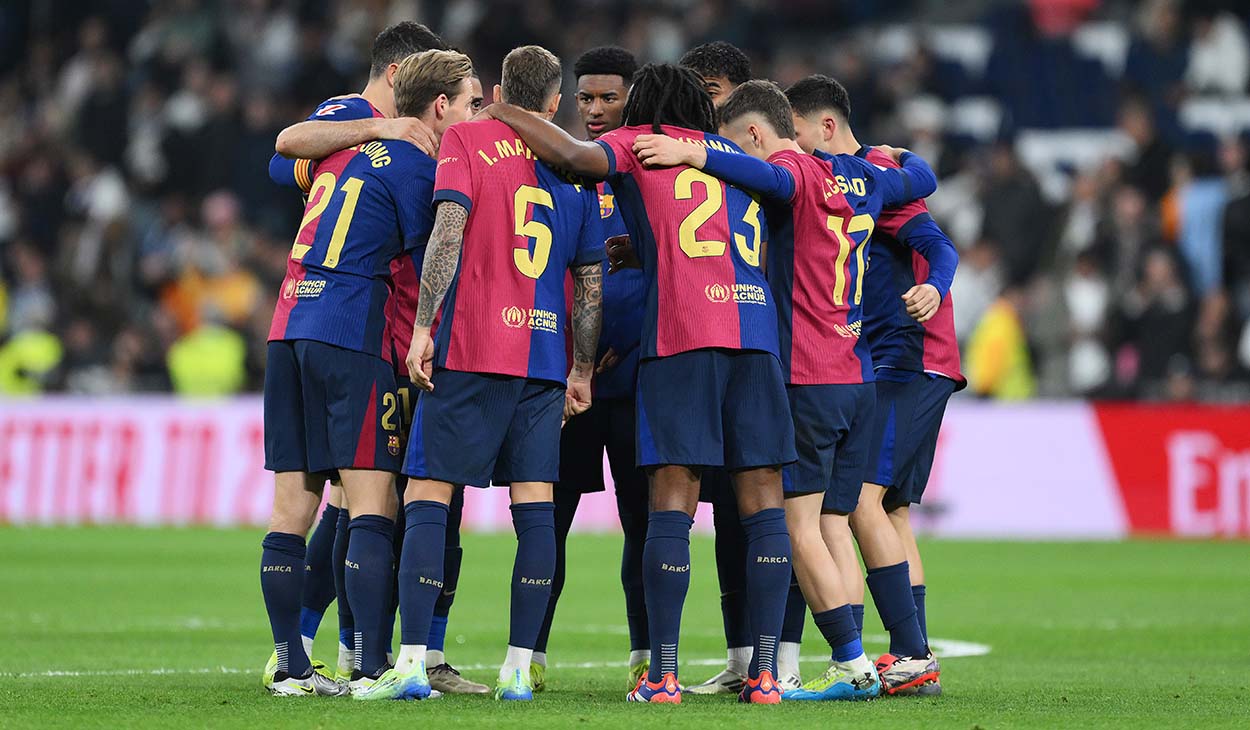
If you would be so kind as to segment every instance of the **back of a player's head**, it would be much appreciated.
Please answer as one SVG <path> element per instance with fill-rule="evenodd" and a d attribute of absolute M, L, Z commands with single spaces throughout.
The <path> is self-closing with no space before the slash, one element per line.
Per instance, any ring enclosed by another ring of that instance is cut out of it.
<path fill-rule="evenodd" d="M 547 112 L 554 98 L 559 92 L 562 75 L 561 61 L 548 50 L 536 45 L 528 45 L 516 48 L 509 52 L 503 61 L 501 89 L 502 101 L 532 112 Z"/>
<path fill-rule="evenodd" d="M 658 134 L 660 125 L 668 125 L 706 132 L 716 132 L 716 109 L 704 86 L 703 79 L 691 69 L 670 64 L 648 64 L 637 70 L 624 111 L 624 124 L 628 126 L 649 125 Z"/>
<path fill-rule="evenodd" d="M 390 65 L 399 63 L 410 55 L 429 50 L 447 50 L 448 46 L 442 39 L 425 25 L 412 21 L 404 21 L 387 27 L 376 36 L 372 47 L 371 58 L 370 78 L 375 78 L 385 73 Z"/>
<path fill-rule="evenodd" d="M 794 121 L 791 106 L 785 94 L 776 83 L 766 80 L 752 80 L 739 85 L 719 108 L 720 121 L 723 126 L 731 126 L 754 116 L 762 119 L 781 139 L 795 139 Z"/>
<path fill-rule="evenodd" d="M 845 87 L 833 78 L 819 74 L 813 74 L 793 83 L 785 92 L 794 113 L 803 116 L 832 112 L 840 116 L 843 123 L 849 123 L 851 111 L 849 95 Z"/>
<path fill-rule="evenodd" d="M 472 63 L 466 55 L 454 51 L 432 50 L 410 55 L 401 62 L 394 76 L 394 97 L 398 116 L 420 117 L 432 103 L 441 96 L 452 99 L 459 95 L 464 87 L 464 81 L 475 75 Z"/>
<path fill-rule="evenodd" d="M 679 61 L 679 65 L 693 70 L 706 79 L 717 78 L 724 78 L 734 85 L 741 84 L 751 79 L 751 67 L 750 60 L 742 50 L 725 41 L 716 41 L 698 46 L 686 52 Z"/>
<path fill-rule="evenodd" d="M 603 46 L 590 49 L 581 55 L 576 61 L 573 68 L 574 78 L 590 75 L 615 75 L 621 77 L 626 88 L 630 87 L 633 77 L 637 70 L 637 62 L 632 52 L 617 46 Z"/>

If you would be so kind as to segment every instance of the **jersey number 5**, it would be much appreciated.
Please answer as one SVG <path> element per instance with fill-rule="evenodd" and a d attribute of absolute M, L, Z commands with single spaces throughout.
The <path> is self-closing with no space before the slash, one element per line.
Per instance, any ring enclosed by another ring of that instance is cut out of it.
<path fill-rule="evenodd" d="M 861 304 L 864 274 L 864 253 L 875 225 L 874 219 L 869 214 L 859 214 L 847 220 L 839 216 L 830 215 L 827 219 L 827 227 L 834 232 L 839 244 L 839 248 L 835 265 L 834 304 L 840 306 L 846 304 L 846 294 L 847 284 L 846 265 L 852 248 L 854 247 L 858 274 L 853 299 L 855 305 Z M 866 232 L 863 243 L 856 245 L 851 235 L 860 232 Z"/>
<path fill-rule="evenodd" d="M 361 178 L 349 177 L 339 189 L 344 193 L 344 199 L 334 226 L 325 257 L 321 263 L 323 267 L 333 269 L 337 266 L 364 182 Z M 301 223 L 291 254 L 291 260 L 301 261 L 313 245 L 298 242 L 303 236 L 305 228 L 319 218 L 329 205 L 337 179 L 333 173 L 324 172 L 317 176 L 309 193 L 309 200 L 313 201 L 307 208 Z"/>
<path fill-rule="evenodd" d="M 534 239 L 532 255 L 528 246 L 514 248 L 514 262 L 519 271 L 528 278 L 538 279 L 545 270 L 549 261 L 552 244 L 552 231 L 548 226 L 539 221 L 528 219 L 529 204 L 554 209 L 553 199 L 549 191 L 532 186 L 522 185 L 514 193 L 514 231 L 516 235 Z"/>
<path fill-rule="evenodd" d="M 724 207 L 723 182 L 698 169 L 688 168 L 679 173 L 675 181 L 674 195 L 677 200 L 689 200 L 693 198 L 695 182 L 701 184 L 705 190 L 705 199 L 683 219 L 679 227 L 679 247 L 689 258 L 716 257 L 723 255 L 728 245 L 725 241 L 697 239 L 698 230 Z M 748 265 L 759 267 L 762 232 L 759 220 L 760 205 L 753 199 L 748 206 L 742 220 L 752 228 L 752 241 L 739 232 L 733 234 L 736 249 L 741 257 Z"/>

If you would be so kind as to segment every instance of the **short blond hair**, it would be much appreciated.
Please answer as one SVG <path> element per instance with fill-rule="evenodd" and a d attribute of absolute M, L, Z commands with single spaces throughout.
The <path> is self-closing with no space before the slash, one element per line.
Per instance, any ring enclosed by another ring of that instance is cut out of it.
<path fill-rule="evenodd" d="M 419 117 L 432 102 L 442 95 L 452 98 L 456 96 L 464 80 L 474 75 L 474 68 L 468 56 L 454 51 L 431 50 L 412 54 L 401 61 L 393 79 L 396 111 L 399 116 Z"/>
<path fill-rule="evenodd" d="M 531 112 L 544 112 L 548 101 L 559 91 L 562 77 L 561 62 L 553 53 L 537 45 L 528 45 L 516 48 L 509 52 L 503 62 L 501 88 L 503 101 Z"/>

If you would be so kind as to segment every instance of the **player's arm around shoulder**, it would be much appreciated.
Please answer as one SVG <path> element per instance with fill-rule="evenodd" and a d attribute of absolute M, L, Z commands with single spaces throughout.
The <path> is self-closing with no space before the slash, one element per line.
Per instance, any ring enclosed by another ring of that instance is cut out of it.
<path fill-rule="evenodd" d="M 608 153 L 599 143 L 577 140 L 558 126 L 518 107 L 503 103 L 495 103 L 482 110 L 472 120 L 495 119 L 511 127 L 538 158 L 552 166 L 596 181 L 606 179 L 612 171 Z"/>
<path fill-rule="evenodd" d="M 632 148 L 641 163 L 647 168 L 683 165 L 703 169 L 707 159 L 707 148 L 694 143 L 677 139 L 664 134 L 642 134 L 635 138 Z"/>
<path fill-rule="evenodd" d="M 905 149 L 886 146 L 880 146 L 875 149 L 891 157 L 901 168 L 887 168 L 864 162 L 865 168 L 871 168 L 870 173 L 881 194 L 883 207 L 895 206 L 914 200 L 926 198 L 938 189 L 936 174 L 923 158 Z"/>
<path fill-rule="evenodd" d="M 431 156 L 437 152 L 438 142 L 433 130 L 419 120 L 411 117 L 386 118 L 374 116 L 374 110 L 367 100 L 357 95 L 331 98 L 324 102 L 305 120 L 287 127 L 280 132 L 275 143 L 275 151 L 282 157 L 313 160 L 321 159 L 342 149 L 380 139 L 402 139 L 410 142 Z"/>
<path fill-rule="evenodd" d="M 411 380 L 419 387 L 428 391 L 433 391 L 432 374 L 434 348 L 431 331 L 436 315 L 453 281 L 460 257 L 469 210 L 457 202 L 444 200 L 438 204 L 434 225 L 424 257 L 417 308 L 415 316 L 412 343 L 405 360 Z"/>

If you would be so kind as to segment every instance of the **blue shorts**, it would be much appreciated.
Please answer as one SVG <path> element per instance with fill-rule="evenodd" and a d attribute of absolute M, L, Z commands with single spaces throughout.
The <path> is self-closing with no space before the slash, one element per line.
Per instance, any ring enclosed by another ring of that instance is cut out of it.
<path fill-rule="evenodd" d="M 394 418 L 400 422 L 402 437 L 406 447 L 406 441 L 411 430 L 413 415 L 422 390 L 413 385 L 406 373 L 396 375 L 396 392 Z"/>
<path fill-rule="evenodd" d="M 636 419 L 633 398 L 596 398 L 587 412 L 570 418 L 562 430 L 560 444 L 560 479 L 554 488 L 583 493 L 605 491 L 604 456 L 606 450 L 616 489 L 648 489 L 645 475 L 635 464 Z"/>
<path fill-rule="evenodd" d="M 818 493 L 824 494 L 823 511 L 849 514 L 857 506 L 862 486 L 864 470 L 870 451 L 876 387 L 871 383 L 827 385 L 792 385 L 787 388 L 795 425 L 795 436 L 798 462 L 783 469 L 783 489 L 787 497 Z"/>
<path fill-rule="evenodd" d="M 555 482 L 559 477 L 559 446 L 565 387 L 552 381 L 439 369 L 433 375 L 434 391 L 421 394 L 416 406 L 403 471 L 406 476 L 480 487 L 517 482 Z"/>
<path fill-rule="evenodd" d="M 401 425 L 397 413 L 388 413 L 396 399 L 393 367 L 379 357 L 311 340 L 272 341 L 268 344 L 264 391 L 265 469 L 276 472 L 330 473 L 343 468 L 398 472 L 402 462 Z"/>
<path fill-rule="evenodd" d="M 780 465 L 795 462 L 794 429 L 779 360 L 773 355 L 758 351 L 703 349 L 643 361 L 639 368 L 637 402 L 637 460 L 640 467 L 667 465 L 722 466 L 734 470 Z"/>
<path fill-rule="evenodd" d="M 920 502 L 931 471 L 938 436 L 946 405 L 956 387 L 954 381 L 944 377 L 918 373 L 906 383 L 879 379 L 876 384 L 877 402 L 872 449 L 865 481 L 887 487 L 884 505 L 888 511 L 907 504 Z"/>

